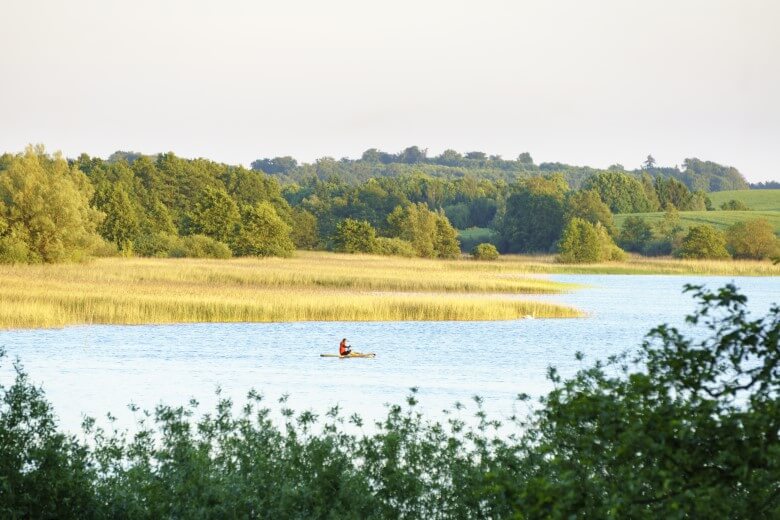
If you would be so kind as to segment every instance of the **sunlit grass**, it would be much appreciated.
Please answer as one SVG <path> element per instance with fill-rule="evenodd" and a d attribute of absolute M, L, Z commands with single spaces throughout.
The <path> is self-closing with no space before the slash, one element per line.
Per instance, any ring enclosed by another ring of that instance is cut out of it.
<path fill-rule="evenodd" d="M 734 190 L 728 191 L 712 192 L 707 195 L 711 200 L 714 207 L 719 208 L 722 204 L 732 200 L 737 200 L 743 202 L 752 210 L 765 210 L 780 211 L 780 189 L 774 189 L 760 190 L 755 189 L 751 190 Z"/>
<path fill-rule="evenodd" d="M 295 258 L 212 260 L 173 259 L 100 259 L 87 264 L 72 264 L 21 266 L 0 266 L 0 328 L 50 327 L 88 323 L 122 324 L 203 322 L 369 321 L 424 320 L 504 320 L 525 317 L 572 317 L 581 315 L 576 310 L 551 304 L 506 298 L 502 295 L 557 293 L 575 287 L 542 279 L 507 275 L 497 271 L 489 263 L 459 262 L 300 252 Z M 467 263 L 471 269 L 458 268 Z"/>
<path fill-rule="evenodd" d="M 774 265 L 771 261 L 737 260 L 688 260 L 666 257 L 650 258 L 631 254 L 626 261 L 589 264 L 558 264 L 552 255 L 539 256 L 525 255 L 506 255 L 497 261 L 480 267 L 480 269 L 492 268 L 496 273 L 505 273 L 520 276 L 531 273 L 552 274 L 640 274 L 707 275 L 740 276 L 780 276 L 780 265 Z M 465 262 L 458 268 L 468 270 L 471 266 Z"/>
<path fill-rule="evenodd" d="M 773 210 L 739 211 L 731 211 L 718 210 L 714 211 L 685 211 L 679 212 L 681 226 L 685 228 L 707 224 L 724 231 L 729 227 L 739 222 L 743 222 L 755 219 L 765 219 L 772 225 L 776 233 L 780 233 L 780 211 Z M 618 214 L 614 216 L 616 225 L 621 229 L 626 219 L 631 216 L 639 216 L 651 224 L 661 222 L 666 215 L 662 212 L 650 213 Z"/>

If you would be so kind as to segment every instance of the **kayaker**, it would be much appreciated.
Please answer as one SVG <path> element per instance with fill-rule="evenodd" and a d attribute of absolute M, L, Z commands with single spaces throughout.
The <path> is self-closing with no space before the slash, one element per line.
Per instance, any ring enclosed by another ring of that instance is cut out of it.
<path fill-rule="evenodd" d="M 351 348 L 347 343 L 347 339 L 343 338 L 339 346 L 339 355 L 342 356 L 349 355 L 351 352 Z"/>

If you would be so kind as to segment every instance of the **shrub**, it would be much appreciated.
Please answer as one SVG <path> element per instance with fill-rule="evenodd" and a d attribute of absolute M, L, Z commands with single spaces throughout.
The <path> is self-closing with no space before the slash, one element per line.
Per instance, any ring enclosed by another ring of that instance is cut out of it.
<path fill-rule="evenodd" d="M 599 224 L 594 225 L 580 218 L 573 218 L 568 224 L 558 245 L 559 252 L 557 260 L 563 263 L 589 263 L 605 261 L 615 261 L 625 259 L 625 254 L 614 242 L 605 228 Z"/>
<path fill-rule="evenodd" d="M 728 201 L 721 204 L 720 209 L 728 211 L 748 211 L 751 209 L 744 202 L 739 200 L 732 199 Z"/>
<path fill-rule="evenodd" d="M 30 261 L 30 251 L 25 241 L 13 235 L 0 237 L 0 264 L 13 264 L 26 263 Z"/>
<path fill-rule="evenodd" d="M 692 259 L 714 259 L 729 258 L 730 255 L 726 249 L 726 240 L 724 234 L 713 227 L 708 225 L 693 226 L 689 229 L 687 234 L 683 239 L 680 248 L 674 253 L 681 258 Z"/>
<path fill-rule="evenodd" d="M 398 238 L 376 237 L 376 250 L 377 254 L 388 256 L 398 256 L 411 258 L 416 256 L 416 251 L 410 242 Z"/>
<path fill-rule="evenodd" d="M 191 258 L 213 258 L 224 259 L 232 257 L 231 249 L 225 244 L 207 236 L 199 234 L 185 237 L 179 240 L 177 245 L 174 246 L 170 252 L 170 256 L 176 258 L 186 257 Z"/>
<path fill-rule="evenodd" d="M 585 220 L 578 218 L 573 218 L 569 222 L 564 231 L 558 246 L 559 253 L 557 258 L 559 262 L 566 263 L 587 263 L 598 262 L 600 259 L 600 243 L 599 238 L 594 226 Z"/>
<path fill-rule="evenodd" d="M 135 253 L 141 256 L 154 257 L 169 257 L 174 249 L 179 246 L 180 240 L 178 236 L 163 232 L 157 232 L 155 233 L 147 233 L 140 235 L 133 245 Z"/>
<path fill-rule="evenodd" d="M 780 252 L 780 241 L 775 234 L 772 226 L 766 219 L 756 219 L 745 222 L 736 223 L 727 230 L 727 248 L 735 258 L 766 259 Z"/>
<path fill-rule="evenodd" d="M 599 239 L 601 261 L 623 261 L 626 257 L 626 253 L 619 247 L 615 243 L 607 229 L 607 228 L 596 222 L 595 226 Z"/>
<path fill-rule="evenodd" d="M 495 260 L 499 258 L 499 253 L 497 249 L 493 244 L 489 243 L 481 243 L 473 248 L 471 252 L 472 257 L 477 260 Z"/>
<path fill-rule="evenodd" d="M 372 225 L 367 221 L 363 220 L 357 220 L 348 218 L 343 220 L 337 224 L 335 234 L 333 238 L 334 250 L 338 252 L 349 253 L 365 253 L 372 254 L 377 252 L 378 247 L 377 242 L 376 231 Z"/>

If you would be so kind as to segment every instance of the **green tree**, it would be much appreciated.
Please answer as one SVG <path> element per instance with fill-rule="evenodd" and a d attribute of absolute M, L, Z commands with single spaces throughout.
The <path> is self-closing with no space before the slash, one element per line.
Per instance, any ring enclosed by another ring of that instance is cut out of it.
<path fill-rule="evenodd" d="M 107 187 L 107 193 L 99 200 L 98 207 L 104 212 L 105 217 L 99 228 L 100 234 L 107 240 L 115 244 L 120 251 L 130 255 L 133 251 L 133 245 L 140 232 L 140 219 L 127 191 L 119 184 L 113 184 Z"/>
<path fill-rule="evenodd" d="M 642 252 L 653 238 L 653 231 L 651 226 L 642 217 L 634 216 L 628 216 L 624 222 L 618 238 L 618 242 L 623 249 L 634 252 Z"/>
<path fill-rule="evenodd" d="M 456 258 L 460 256 L 460 244 L 457 233 L 446 217 L 441 211 L 436 214 L 436 234 L 434 242 L 434 250 L 438 258 Z"/>
<path fill-rule="evenodd" d="M 189 214 L 187 230 L 188 234 L 202 234 L 224 243 L 233 243 L 241 225 L 241 216 L 237 204 L 224 189 L 207 186 L 199 194 L 193 208 Z"/>
<path fill-rule="evenodd" d="M 103 214 L 89 205 L 94 190 L 85 175 L 75 167 L 71 167 L 60 155 L 48 156 L 42 147 L 29 146 L 24 153 L 6 158 L 4 169 L 0 170 L 0 197 L 7 236 L 13 235 L 15 244 L 24 243 L 28 251 L 28 260 L 35 262 L 52 262 L 84 259 L 102 242 L 96 231 Z"/>
<path fill-rule="evenodd" d="M 444 207 L 445 214 L 451 223 L 458 229 L 465 229 L 469 227 L 471 222 L 469 205 L 465 203 L 459 203 L 457 204 L 449 205 Z"/>
<path fill-rule="evenodd" d="M 290 257 L 294 250 L 294 245 L 290 237 L 291 229 L 278 215 L 271 203 L 261 203 L 254 206 L 245 206 L 242 213 L 242 225 L 235 246 L 235 251 L 242 255 L 273 256 Z"/>
<path fill-rule="evenodd" d="M 590 177 L 583 185 L 583 189 L 594 190 L 599 193 L 601 199 L 615 214 L 624 213 L 638 213 L 650 211 L 651 205 L 647 198 L 641 181 L 635 177 L 619 171 L 604 171 Z"/>
<path fill-rule="evenodd" d="M 727 242 L 727 248 L 735 258 L 764 259 L 780 254 L 780 239 L 775 235 L 773 226 L 766 219 L 755 219 L 744 222 L 739 222 L 731 226 L 726 232 Z"/>
<path fill-rule="evenodd" d="M 527 252 L 550 251 L 560 237 L 564 224 L 564 198 L 567 187 L 561 176 L 548 178 L 532 178 L 519 183 L 507 200 L 504 212 L 497 227 L 500 248 L 506 252 Z"/>
<path fill-rule="evenodd" d="M 648 202 L 647 211 L 652 212 L 658 211 L 662 208 L 654 183 L 652 176 L 645 172 L 643 172 L 640 180 L 646 198 Z"/>
<path fill-rule="evenodd" d="M 456 257 L 460 254 L 459 243 L 456 232 L 443 213 L 437 213 L 429 210 L 426 204 L 419 203 L 396 207 L 388 217 L 388 225 L 390 233 L 394 236 L 410 242 L 417 252 L 418 256 L 426 258 L 451 258 Z"/>
<path fill-rule="evenodd" d="M 333 237 L 334 250 L 338 252 L 349 253 L 366 253 L 370 254 L 377 253 L 378 247 L 377 242 L 376 231 L 368 221 L 351 219 L 347 218 L 337 224 L 335 233 Z"/>
<path fill-rule="evenodd" d="M 683 239 L 679 249 L 674 253 L 681 258 L 710 259 L 729 258 L 730 255 L 726 249 L 726 240 L 724 234 L 713 227 L 709 225 L 702 225 L 689 228 L 687 235 Z"/>
<path fill-rule="evenodd" d="M 680 210 L 684 211 L 693 209 L 693 195 L 689 190 L 685 184 L 676 179 L 671 177 L 665 178 L 661 177 L 657 177 L 654 182 L 655 187 L 661 207 L 665 208 L 672 206 Z"/>
<path fill-rule="evenodd" d="M 565 218 L 568 221 L 574 218 L 580 218 L 589 222 L 592 224 L 601 223 L 608 232 L 613 236 L 617 236 L 617 230 L 615 226 L 613 216 L 608 206 L 603 203 L 598 193 L 594 190 L 582 190 L 573 193 L 566 199 Z"/>
<path fill-rule="evenodd" d="M 533 166 L 534 162 L 530 153 L 528 152 L 523 152 L 518 155 L 517 160 L 520 164 L 527 166 Z"/>
<path fill-rule="evenodd" d="M 317 220 L 316 216 L 302 208 L 294 208 L 292 214 L 292 239 L 297 249 L 308 250 L 315 250 L 319 245 L 319 240 Z"/>
<path fill-rule="evenodd" d="M 574 217 L 568 223 L 559 242 L 557 261 L 564 263 L 590 263 L 606 261 L 621 260 L 625 257 L 623 251 L 618 248 L 605 228 L 599 223 L 593 224 L 581 218 Z"/>
<path fill-rule="evenodd" d="M 668 205 L 661 221 L 657 222 L 653 225 L 654 236 L 653 240 L 646 244 L 642 253 L 649 256 L 654 256 L 669 255 L 679 249 L 685 234 L 685 229 L 682 225 L 678 210 L 673 205 Z"/>

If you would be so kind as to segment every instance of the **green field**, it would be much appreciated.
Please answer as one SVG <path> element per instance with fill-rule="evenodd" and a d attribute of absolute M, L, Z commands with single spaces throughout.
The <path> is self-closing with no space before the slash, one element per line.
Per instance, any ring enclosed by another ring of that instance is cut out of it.
<path fill-rule="evenodd" d="M 717 210 L 721 205 L 733 199 L 740 201 L 747 205 L 751 210 L 764 211 L 780 211 L 780 190 L 737 190 L 733 191 L 710 192 L 708 196 Z"/>
<path fill-rule="evenodd" d="M 765 219 L 773 225 L 776 234 L 780 234 L 780 211 L 697 211 L 679 212 L 681 223 L 686 228 L 698 225 L 707 224 L 711 225 L 719 229 L 724 230 L 735 223 L 760 218 Z M 650 213 L 620 214 L 614 216 L 615 222 L 618 227 L 622 227 L 625 220 L 630 216 L 639 216 L 643 218 L 651 224 L 662 220 L 664 216 L 663 212 Z"/>

